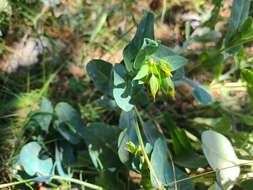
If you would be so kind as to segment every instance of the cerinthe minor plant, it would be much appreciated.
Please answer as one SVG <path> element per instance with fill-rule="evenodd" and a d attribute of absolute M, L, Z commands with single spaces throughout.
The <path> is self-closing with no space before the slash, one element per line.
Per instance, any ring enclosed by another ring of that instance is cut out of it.
<path fill-rule="evenodd" d="M 180 81 L 186 81 L 191 84 L 194 88 L 197 88 L 196 93 L 199 94 L 198 84 L 184 76 L 184 67 L 187 63 L 187 59 L 173 51 L 172 49 L 165 46 L 155 39 L 154 32 L 154 15 L 151 13 L 147 13 L 142 19 L 138 27 L 135 35 L 131 42 L 126 46 L 123 52 L 123 59 L 121 63 L 113 65 L 107 62 L 100 60 L 93 60 L 88 63 L 87 70 L 90 78 L 94 83 L 95 87 L 104 94 L 103 98 L 109 100 L 114 101 L 122 111 L 120 118 L 120 126 L 123 130 L 119 136 L 118 145 L 118 152 L 120 160 L 130 168 L 141 172 L 147 167 L 150 173 L 150 179 L 153 186 L 162 189 L 169 186 L 178 187 L 172 182 L 185 176 L 184 172 L 174 165 L 170 153 L 167 149 L 166 141 L 164 137 L 151 122 L 144 122 L 136 107 L 145 106 L 145 100 L 147 103 L 150 101 L 146 87 L 149 87 L 151 94 L 154 100 L 159 91 L 174 98 L 175 94 L 175 84 Z M 207 103 L 210 103 L 211 99 L 208 93 L 202 87 L 200 92 L 207 96 Z M 192 186 L 189 180 L 180 185 L 190 188 Z M 137 168 L 135 161 L 136 154 L 139 156 L 140 163 Z M 139 153 L 138 155 L 133 147 L 140 147 Z M 130 154 L 135 152 L 134 155 Z"/>

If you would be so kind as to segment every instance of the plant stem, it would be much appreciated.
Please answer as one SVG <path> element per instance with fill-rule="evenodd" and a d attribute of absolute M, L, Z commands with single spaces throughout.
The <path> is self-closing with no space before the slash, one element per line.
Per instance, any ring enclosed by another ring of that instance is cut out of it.
<path fill-rule="evenodd" d="M 193 176 L 188 177 L 181 179 L 178 180 L 170 183 L 166 185 L 172 186 L 170 185 L 172 185 L 176 183 L 178 183 L 189 180 L 200 177 L 211 174 L 218 172 L 216 171 L 221 171 L 223 170 L 232 168 L 237 167 L 244 165 L 252 166 L 253 165 L 253 161 L 247 160 L 239 160 L 239 164 L 236 164 L 232 166 L 227 167 L 214 170 L 213 170 L 206 172 Z"/>
<path fill-rule="evenodd" d="M 138 123 L 136 123 L 135 126 L 135 128 L 139 144 L 140 144 L 142 153 L 149 169 L 150 171 L 150 175 L 151 175 L 156 179 L 154 180 L 158 183 L 157 184 L 159 190 L 164 190 L 164 187 L 163 186 L 156 175 L 150 160 L 149 159 L 149 158 L 145 150 L 145 148 L 141 133 Z M 135 106 L 135 110 L 140 122 L 143 128 L 143 123 L 144 123 L 136 107 Z"/>
<path fill-rule="evenodd" d="M 53 179 L 57 180 L 66 181 L 80 185 L 91 189 L 98 190 L 103 190 L 103 188 L 99 186 L 86 182 L 76 179 L 68 177 L 57 176 L 53 176 L 49 178 L 51 179 L 49 180 L 53 180 Z M 36 178 L 33 178 L 31 179 L 15 182 L 3 184 L 0 184 L 0 189 L 9 187 L 18 185 L 31 182 L 35 182 L 36 180 Z"/>
<path fill-rule="evenodd" d="M 13 186 L 26 183 L 32 182 L 34 179 L 28 179 L 30 180 L 25 180 L 21 181 L 8 183 L 4 184 L 0 184 L 0 189 L 1 189 Z"/>
<path fill-rule="evenodd" d="M 103 188 L 99 186 L 86 182 L 76 179 L 68 177 L 56 176 L 54 176 L 50 179 L 63 180 L 61 181 L 66 181 L 81 185 L 82 186 L 87 187 L 91 189 L 98 190 L 103 190 Z"/>

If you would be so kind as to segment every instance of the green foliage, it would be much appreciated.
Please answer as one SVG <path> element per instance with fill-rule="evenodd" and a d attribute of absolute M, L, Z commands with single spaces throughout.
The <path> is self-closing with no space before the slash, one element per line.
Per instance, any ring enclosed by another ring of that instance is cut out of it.
<path fill-rule="evenodd" d="M 232 10 L 232 14 L 230 18 L 228 28 L 228 32 L 226 38 L 227 41 L 230 40 L 233 35 L 240 29 L 244 22 L 247 18 L 249 13 L 250 4 L 250 0 L 235 0 L 233 1 Z"/>
<path fill-rule="evenodd" d="M 75 136 L 79 136 L 81 137 L 84 133 L 84 125 L 78 112 L 71 106 L 67 103 L 63 102 L 59 102 L 55 107 L 55 113 L 57 116 L 57 122 L 59 126 L 65 126 L 67 127 L 70 133 L 71 130 Z M 59 127 L 60 130 L 61 127 Z"/>
<path fill-rule="evenodd" d="M 121 162 L 125 163 L 129 161 L 131 156 L 129 150 L 128 152 L 129 146 L 127 143 L 132 143 L 136 146 L 134 147 L 138 146 L 138 141 L 136 132 L 134 127 L 136 123 L 136 115 L 134 111 L 133 110 L 128 112 L 122 111 L 121 113 L 119 123 L 119 127 L 123 130 L 120 134 L 118 140 L 118 154 Z"/>
<path fill-rule="evenodd" d="M 199 85 L 195 88 L 194 89 L 192 93 L 193 97 L 198 100 L 201 104 L 206 105 L 212 102 L 212 97 L 210 95 L 202 86 Z"/>
<path fill-rule="evenodd" d="M 30 142 L 23 146 L 20 153 L 19 158 L 18 164 L 20 163 L 24 168 L 28 175 L 32 176 L 37 175 L 48 176 L 52 175 L 57 171 L 59 175 L 64 177 L 69 176 L 64 172 L 64 168 L 75 160 L 73 153 L 73 145 L 80 144 L 83 137 L 84 131 L 84 125 L 81 119 L 79 114 L 73 107 L 68 104 L 63 102 L 58 103 L 54 108 L 49 100 L 43 97 L 41 101 L 41 106 L 39 111 L 30 113 L 30 118 L 29 119 L 28 126 L 34 128 L 38 136 L 37 139 L 36 137 L 37 142 Z M 41 157 L 42 148 L 45 155 L 56 155 L 52 158 L 40 159 Z M 55 138 L 54 143 L 47 146 L 40 140 L 48 140 L 50 141 Z M 30 153 L 33 152 L 33 156 L 29 156 Z M 54 135 L 47 136 L 53 132 Z M 50 152 L 51 149 L 55 151 Z M 61 135 L 60 139 L 58 135 Z M 53 167 L 54 164 L 57 167 Z"/>
<path fill-rule="evenodd" d="M 177 184 L 173 184 L 173 182 L 181 179 L 185 177 L 186 175 L 184 172 L 180 171 L 180 169 L 175 166 L 171 159 L 171 154 L 168 150 L 165 137 L 161 134 L 151 122 L 148 122 L 144 124 L 144 133 L 146 137 L 148 142 L 152 145 L 153 149 L 152 153 L 151 154 L 151 162 L 154 169 L 156 175 L 159 180 L 164 186 L 168 186 L 169 189 L 175 189 L 175 186 L 179 187 L 178 188 L 187 190 L 188 189 L 192 189 L 192 185 L 190 180 L 187 180 L 181 183 Z M 155 180 L 153 176 L 151 176 L 151 181 L 154 186 L 158 187 L 157 181 Z"/>
<path fill-rule="evenodd" d="M 244 190 L 250 190 L 253 186 L 253 180 L 251 179 L 247 180 L 245 180 L 241 182 L 241 184 Z"/>
<path fill-rule="evenodd" d="M 207 90 L 201 85 L 190 79 L 186 78 L 184 78 L 184 81 L 189 84 L 189 85 L 193 87 L 192 96 L 200 103 L 204 105 L 208 105 L 209 104 L 213 102 L 211 101 L 213 101 L 211 96 Z"/>
<path fill-rule="evenodd" d="M 144 78 L 149 75 L 150 69 L 149 65 L 147 64 L 145 64 L 141 66 L 140 69 L 137 74 L 134 78 L 133 80 L 140 80 Z"/>
<path fill-rule="evenodd" d="M 247 69 L 243 69 L 242 72 L 243 79 L 250 85 L 252 85 L 253 83 L 253 72 L 251 70 Z"/>
<path fill-rule="evenodd" d="M 23 146 L 20 152 L 19 159 L 20 165 L 23 166 L 26 173 L 33 177 L 35 174 L 45 176 L 51 175 L 53 166 L 53 163 L 51 158 L 43 159 L 43 160 L 39 158 L 39 154 L 41 150 L 41 146 L 36 142 L 31 142 Z"/>
<path fill-rule="evenodd" d="M 203 167 L 207 165 L 207 163 L 204 157 L 194 152 L 194 149 L 191 144 L 190 140 L 187 135 L 185 131 L 182 129 L 178 128 L 168 113 L 164 114 L 164 117 L 166 124 L 170 131 L 170 135 L 172 140 L 173 149 L 175 154 L 175 162 L 180 166 L 188 168 L 196 168 Z"/>
<path fill-rule="evenodd" d="M 34 116 L 33 119 L 38 123 L 42 130 L 44 130 L 47 134 L 48 132 L 48 130 L 53 117 L 53 108 L 51 103 L 47 98 L 43 97 L 42 97 L 41 101 L 40 110 L 41 114 L 40 112 L 39 114 Z"/>
<path fill-rule="evenodd" d="M 133 39 L 125 48 L 123 52 L 123 54 L 124 62 L 128 71 L 132 71 L 133 69 L 135 59 L 137 55 L 137 54 L 142 46 L 145 38 L 148 38 L 154 40 L 154 15 L 151 13 L 147 12 L 145 16 L 142 19 L 138 27 L 135 35 Z"/>
<path fill-rule="evenodd" d="M 252 26 L 253 28 L 252 22 L 252 18 L 248 17 L 251 0 L 240 1 L 242 0 L 235 0 L 233 1 L 232 10 L 232 14 L 229 21 L 228 30 L 225 40 L 225 44 L 226 48 L 230 50 L 235 48 L 245 43 L 246 43 L 252 39 Z"/>
<path fill-rule="evenodd" d="M 171 79 L 172 75 L 172 72 L 177 70 L 183 67 L 187 62 L 187 61 L 184 57 L 176 55 L 174 52 L 155 41 L 150 39 L 145 38 L 142 47 L 139 51 L 135 59 L 134 68 L 138 71 L 136 75 L 132 80 L 137 80 L 139 84 L 144 84 L 147 80 L 150 87 L 150 91 L 154 99 L 160 89 L 164 94 L 168 94 L 174 97 L 174 87 L 173 83 Z"/>
<path fill-rule="evenodd" d="M 107 66 L 109 75 L 113 70 L 113 97 L 118 106 L 123 110 L 120 119 L 120 125 L 123 130 L 120 135 L 118 141 L 118 152 L 120 160 L 129 166 L 141 171 L 146 170 L 140 157 L 141 153 L 145 158 L 145 162 L 151 163 L 151 165 L 147 164 L 150 171 L 151 183 L 156 187 L 161 188 L 161 185 L 166 186 L 176 180 L 185 175 L 184 173 L 177 168 L 174 172 L 174 167 L 171 159 L 170 161 L 165 139 L 152 124 L 144 124 L 141 120 L 137 120 L 134 108 L 136 105 L 133 94 L 133 89 L 137 87 L 142 88 L 147 81 L 152 95 L 155 99 L 156 94 L 160 89 L 166 94 L 174 95 L 174 85 L 172 79 L 172 73 L 182 68 L 188 62 L 185 58 L 176 54 L 170 49 L 166 47 L 154 40 L 153 31 L 153 16 L 151 13 L 147 13 L 143 18 L 138 28 L 135 36 L 128 46 L 124 50 L 124 57 L 123 64 L 117 64 L 112 69 Z M 140 134 L 136 131 L 136 127 L 139 128 L 139 123 L 143 129 L 144 135 L 147 139 L 146 146 L 151 145 L 152 147 L 151 160 L 148 161 L 143 149 L 139 153 L 137 146 L 144 146 L 140 140 Z M 94 81 L 95 86 L 99 89 L 98 83 L 106 82 L 107 85 L 111 83 L 98 77 L 93 77 L 98 73 L 104 73 L 102 69 L 100 71 L 91 69 L 95 62 L 91 61 L 87 67 L 90 78 Z M 91 157 L 96 166 L 103 161 L 98 162 L 98 152 L 92 152 Z M 182 183 L 183 189 L 190 189 L 192 186 L 186 182 L 186 184 Z M 104 65 L 108 65 L 101 61 L 101 66 L 95 68 L 99 69 Z M 139 167 L 136 167 L 136 158 L 140 163 Z M 95 64 L 99 64 L 98 59 Z M 202 98 L 203 94 L 198 95 Z M 133 156 L 129 156 L 132 152 Z M 97 80 L 102 80 L 101 82 Z"/>
<path fill-rule="evenodd" d="M 159 47 L 159 43 L 155 41 L 148 38 L 144 38 L 143 44 L 139 51 L 138 52 L 135 58 L 134 63 L 134 69 L 138 70 L 143 65 L 143 61 L 144 63 L 149 57 L 150 56 L 156 52 Z"/>
<path fill-rule="evenodd" d="M 86 143 L 87 144 L 90 156 L 95 167 L 100 170 L 107 170 L 114 169 L 114 170 L 118 168 L 119 162 L 117 155 L 116 149 L 117 143 L 116 145 L 117 139 L 116 141 L 119 131 L 119 129 L 115 127 L 109 126 L 103 123 L 92 123 L 91 125 L 86 128 L 85 127 L 85 132 L 83 136 L 83 138 Z M 103 150 L 102 152 L 100 151 Z"/>
<path fill-rule="evenodd" d="M 115 64 L 97 59 L 89 61 L 86 67 L 88 76 L 92 83 L 84 83 L 79 89 L 78 82 L 73 82 L 74 77 L 66 82 L 70 87 L 62 91 L 63 95 L 51 94 L 50 80 L 41 91 L 27 91 L 19 102 L 20 107 L 32 106 L 47 90 L 53 102 L 59 102 L 54 105 L 50 100 L 42 96 L 39 108 L 30 112 L 22 125 L 25 132 L 21 134 L 24 144 L 18 143 L 15 154 L 11 162 L 15 177 L 29 187 L 33 186 L 32 182 L 39 182 L 51 188 L 73 188 L 68 184 L 61 181 L 75 183 L 93 189 L 138 189 L 181 190 L 202 189 L 229 190 L 233 188 L 244 189 L 252 189 L 252 180 L 243 178 L 245 174 L 252 173 L 252 144 L 253 140 L 252 129 L 253 119 L 252 115 L 253 85 L 252 58 L 248 53 L 246 48 L 252 40 L 253 20 L 249 17 L 251 0 L 233 0 L 232 13 L 229 19 L 227 32 L 222 32 L 217 29 L 218 22 L 224 19 L 219 13 L 224 2 L 220 0 L 213 0 L 214 9 L 206 19 L 204 7 L 198 7 L 198 14 L 205 18 L 201 20 L 197 28 L 189 27 L 183 43 L 175 44 L 174 48 L 165 46 L 162 41 L 157 40 L 154 35 L 155 15 L 150 12 L 146 12 L 139 24 L 133 38 L 124 50 L 122 60 Z M 80 36 L 90 36 L 87 40 L 94 46 L 106 25 L 111 25 L 110 19 L 115 10 L 123 10 L 124 5 L 118 5 L 109 9 L 103 9 L 95 26 L 88 34 L 82 32 Z M 41 5 L 46 7 L 55 14 L 55 10 L 61 5 L 61 1 L 41 1 Z M 93 85 L 99 93 L 95 94 L 88 89 Z M 204 46 L 199 49 L 191 49 L 196 43 Z M 38 27 L 37 18 L 32 20 L 34 28 Z M 67 94 L 78 86 L 74 94 L 67 96 Z M 72 99 L 75 107 L 65 102 Z M 100 48 L 111 49 L 104 43 Z M 3 8 L 0 3 L 0 11 L 6 12 Z M 59 20 L 64 20 L 65 15 L 61 15 Z M 64 79 L 70 77 L 63 72 Z M 137 183 L 133 183 L 137 175 Z M 82 30 L 78 28 L 72 31 Z M 57 89 L 60 94 L 61 88 Z M 90 43 L 87 48 L 91 48 Z M 130 0 L 127 5 L 131 4 Z"/>
<path fill-rule="evenodd" d="M 104 93 L 107 95 L 111 95 L 112 93 L 112 84 L 111 80 L 112 76 L 112 65 L 104 61 L 100 60 L 93 60 L 87 64 L 87 71 L 91 80 L 93 81 L 96 88 L 103 93 Z"/>
<path fill-rule="evenodd" d="M 115 65 L 113 69 L 113 97 L 118 106 L 123 110 L 120 119 L 120 125 L 123 130 L 120 134 L 118 141 L 118 154 L 121 161 L 131 168 L 143 172 L 148 168 L 150 173 L 150 179 L 153 186 L 161 189 L 161 185 L 170 188 L 191 189 L 193 184 L 189 180 L 179 184 L 172 183 L 185 175 L 187 175 L 174 165 L 171 154 L 168 150 L 166 141 L 164 136 L 158 132 L 156 128 L 150 123 L 144 123 L 140 117 L 138 111 L 134 111 L 137 105 L 134 100 L 133 89 L 138 86 L 142 89 L 147 83 L 154 99 L 159 90 L 174 97 L 175 83 L 177 81 L 185 82 L 193 88 L 192 95 L 201 105 L 209 105 L 213 103 L 213 99 L 209 92 L 201 85 L 185 76 L 183 67 L 187 64 L 187 59 L 153 39 L 152 18 L 149 24 L 144 24 L 152 13 L 148 13 L 143 18 L 137 30 L 136 35 L 124 51 L 124 58 L 121 64 Z M 173 148 L 175 155 L 175 163 L 182 167 L 193 168 L 203 167 L 208 164 L 203 156 L 196 153 L 185 131 L 177 128 L 170 117 L 166 115 L 165 120 L 171 132 L 171 136 Z M 221 73 L 225 59 L 223 53 L 215 49 L 212 52 L 208 51 L 201 53 L 201 63 L 208 68 L 214 68 L 219 69 L 216 74 L 217 79 Z M 233 31 L 231 37 L 225 37 L 231 39 L 240 32 L 240 27 L 248 36 L 246 24 L 240 24 L 236 21 L 231 20 L 229 30 Z M 219 178 L 217 185 L 229 186 L 232 184 L 225 184 L 226 176 L 222 174 Z M 210 164 L 210 157 L 204 148 L 205 155 Z M 239 23 L 250 22 L 245 20 L 242 16 Z M 140 139 L 140 134 L 145 138 L 145 144 Z M 201 37 L 198 40 L 205 42 L 207 38 Z M 236 47 L 232 43 L 226 47 Z M 150 160 L 145 156 L 146 154 L 150 154 Z M 136 159 L 139 160 L 139 166 L 136 165 Z M 145 150 L 142 148 L 137 148 L 145 145 Z M 143 130 L 138 131 L 139 125 Z M 140 159 L 143 154 L 144 160 Z M 240 43 L 236 40 L 236 44 Z M 219 34 L 218 38 L 222 37 Z M 217 160 L 220 158 L 213 158 Z"/>
<path fill-rule="evenodd" d="M 39 180 L 46 182 L 57 173 L 62 178 L 70 179 L 73 174 L 73 172 L 67 168 L 72 167 L 76 164 L 83 164 L 83 159 L 85 159 L 85 164 L 92 164 L 99 174 L 98 178 L 96 179 L 97 183 L 109 188 L 110 189 L 122 188 L 122 185 L 116 178 L 118 171 L 125 167 L 121 163 L 116 150 L 117 148 L 117 138 L 121 129 L 114 126 L 110 126 L 103 123 L 92 123 L 86 127 L 82 121 L 79 113 L 71 106 L 67 103 L 63 102 L 58 103 L 54 108 L 50 101 L 43 97 L 41 103 L 41 109 L 37 112 L 33 112 L 29 114 L 30 116 L 28 124 L 30 130 L 35 130 L 35 141 L 29 142 L 23 146 L 18 156 L 19 159 L 15 163 L 15 165 L 21 165 L 28 176 L 45 176 Z M 110 176 L 116 179 L 110 183 L 105 181 Z M 83 154 L 83 147 L 87 147 L 88 154 Z M 47 120 L 49 111 L 51 118 L 50 122 Z M 118 186 L 112 188 L 113 184 L 118 184 Z M 48 109 L 44 109 L 47 104 Z M 85 158 L 80 159 L 80 155 Z M 31 157 L 31 152 L 33 153 Z"/>
<path fill-rule="evenodd" d="M 133 89 L 131 82 L 126 78 L 128 78 L 126 70 L 124 66 L 120 64 L 115 66 L 113 71 L 114 75 L 114 81 L 113 96 L 117 104 L 122 110 L 126 111 L 130 111 L 135 106 L 131 103 L 132 97 L 132 87 Z"/>

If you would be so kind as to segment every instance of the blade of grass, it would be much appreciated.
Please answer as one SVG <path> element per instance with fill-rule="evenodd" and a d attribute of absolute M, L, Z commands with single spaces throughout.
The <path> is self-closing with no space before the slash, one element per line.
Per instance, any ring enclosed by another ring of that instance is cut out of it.
<path fill-rule="evenodd" d="M 92 43 L 95 39 L 103 27 L 106 21 L 108 14 L 106 11 L 105 13 L 103 13 L 98 22 L 98 23 L 93 31 L 91 36 L 90 39 L 90 43 Z"/>
<path fill-rule="evenodd" d="M 167 8 L 167 0 L 163 0 L 163 5 L 162 9 L 161 22 L 163 23 L 165 19 Z"/>

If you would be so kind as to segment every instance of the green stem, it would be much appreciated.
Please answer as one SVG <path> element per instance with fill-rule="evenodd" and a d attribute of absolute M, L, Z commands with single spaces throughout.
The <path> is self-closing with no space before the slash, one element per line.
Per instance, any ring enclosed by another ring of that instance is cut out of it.
<path fill-rule="evenodd" d="M 140 144 L 142 153 L 149 169 L 150 171 L 150 175 L 151 175 L 156 179 L 154 180 L 158 183 L 157 184 L 159 190 L 164 190 L 164 187 L 163 186 L 156 175 L 150 160 L 149 159 L 149 158 L 145 150 L 145 148 L 141 133 L 138 123 L 136 123 L 135 126 L 135 128 L 139 144 Z M 135 106 L 135 110 L 140 122 L 142 127 L 143 127 L 143 123 L 144 123 L 136 107 Z"/>
<path fill-rule="evenodd" d="M 103 190 L 103 188 L 99 186 L 86 182 L 76 179 L 68 177 L 57 176 L 53 176 L 49 179 L 54 180 L 52 179 L 56 180 L 65 181 L 77 184 L 91 189 L 98 190 Z M 34 178 L 32 179 L 31 179 L 15 182 L 3 184 L 0 184 L 0 189 L 6 188 L 9 187 L 18 185 L 22 184 L 36 181 L 36 179 Z"/>
<path fill-rule="evenodd" d="M 21 184 L 28 183 L 34 181 L 34 179 L 28 179 L 30 180 L 26 180 L 15 182 L 3 184 L 0 184 L 0 189 L 1 189 L 13 186 Z"/>
<path fill-rule="evenodd" d="M 81 185 L 82 186 L 87 187 L 91 189 L 98 190 L 103 190 L 103 188 L 99 186 L 86 182 L 76 179 L 68 177 L 57 176 L 53 176 L 52 179 L 66 181 Z"/>

